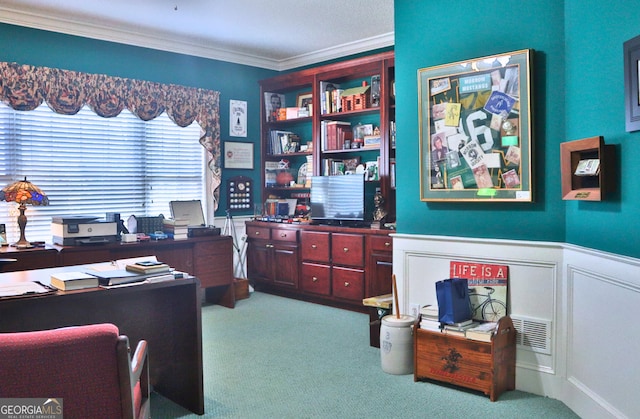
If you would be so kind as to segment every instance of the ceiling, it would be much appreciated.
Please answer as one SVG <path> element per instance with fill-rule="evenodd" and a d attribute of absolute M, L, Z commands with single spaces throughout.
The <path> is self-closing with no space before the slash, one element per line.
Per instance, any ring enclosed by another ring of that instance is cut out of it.
<path fill-rule="evenodd" d="M 394 39 L 393 0 L 132 0 L 0 0 L 0 22 L 132 45 L 226 61 L 276 70 L 284 70 L 393 45 Z"/>

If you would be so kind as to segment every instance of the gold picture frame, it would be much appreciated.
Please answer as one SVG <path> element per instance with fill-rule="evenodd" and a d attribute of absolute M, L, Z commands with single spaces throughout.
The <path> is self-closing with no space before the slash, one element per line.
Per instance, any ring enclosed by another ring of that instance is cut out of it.
<path fill-rule="evenodd" d="M 531 67 L 534 50 L 526 49 L 512 52 L 467 60 L 418 70 L 420 147 L 420 188 L 422 201 L 456 201 L 533 202 L 532 175 L 532 140 Z"/>

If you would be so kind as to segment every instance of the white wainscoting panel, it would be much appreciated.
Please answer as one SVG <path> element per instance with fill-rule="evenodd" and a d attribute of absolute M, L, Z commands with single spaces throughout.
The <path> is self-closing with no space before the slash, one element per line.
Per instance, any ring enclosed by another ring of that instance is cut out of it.
<path fill-rule="evenodd" d="M 519 346 L 516 355 L 516 387 L 521 390 L 561 400 L 583 418 L 621 417 L 640 417 L 640 398 L 637 394 L 640 384 L 640 335 L 637 323 L 640 316 L 640 261 L 562 243 L 538 242 L 395 234 L 393 264 L 398 286 L 399 305 L 403 313 L 408 313 L 410 305 L 436 304 L 435 282 L 449 277 L 449 262 L 456 261 L 509 265 L 509 313 L 520 319 L 534 319 L 549 330 L 545 330 L 544 343 L 550 345 L 543 351 L 535 351 Z"/>

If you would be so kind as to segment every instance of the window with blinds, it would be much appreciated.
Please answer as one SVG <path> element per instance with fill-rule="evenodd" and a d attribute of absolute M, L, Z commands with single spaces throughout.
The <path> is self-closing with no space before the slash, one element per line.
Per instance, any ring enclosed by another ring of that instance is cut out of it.
<path fill-rule="evenodd" d="M 56 216 L 85 215 L 103 218 L 107 212 L 117 212 L 126 220 L 130 215 L 145 216 L 170 215 L 169 202 L 173 200 L 189 200 L 198 199 L 205 203 L 204 149 L 199 142 L 200 128 L 196 122 L 184 129 L 176 125 L 164 114 L 150 121 L 142 121 L 125 109 L 117 118 L 101 118 L 85 106 L 77 115 L 61 115 L 51 111 L 45 103 L 33 111 L 17 111 L 0 103 L 0 188 L 25 177 L 43 190 L 49 199 L 49 207 L 27 206 L 26 240 L 51 242 L 51 219 Z M 17 203 L 0 202 L 0 222 L 6 225 L 8 243 L 15 242 L 20 237 L 16 219 L 18 214 Z"/>

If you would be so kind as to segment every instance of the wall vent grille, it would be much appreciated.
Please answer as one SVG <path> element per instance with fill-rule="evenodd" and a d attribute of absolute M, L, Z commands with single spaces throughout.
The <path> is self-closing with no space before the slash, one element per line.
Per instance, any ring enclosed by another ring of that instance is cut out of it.
<path fill-rule="evenodd" d="M 540 353 L 551 354 L 551 321 L 516 315 L 511 316 L 516 332 L 516 345 L 520 348 Z"/>

